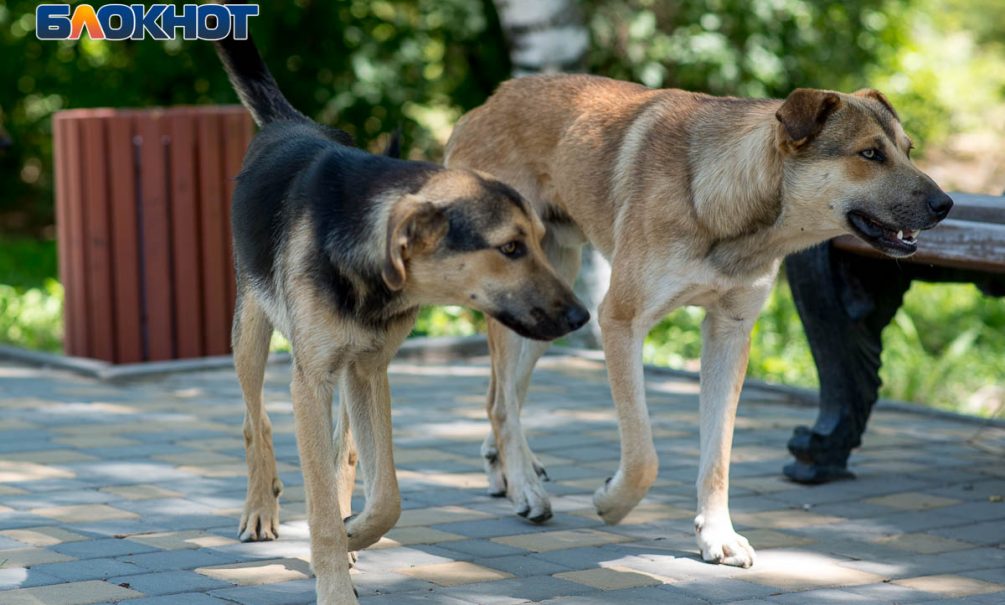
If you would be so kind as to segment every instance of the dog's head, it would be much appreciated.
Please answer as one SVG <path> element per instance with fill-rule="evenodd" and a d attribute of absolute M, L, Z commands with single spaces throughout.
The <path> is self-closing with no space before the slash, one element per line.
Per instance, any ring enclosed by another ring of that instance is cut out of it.
<path fill-rule="evenodd" d="M 777 112 L 779 143 L 785 157 L 784 187 L 787 205 L 795 207 L 822 228 L 851 232 L 882 252 L 895 257 L 909 256 L 916 251 L 918 232 L 933 227 L 947 216 L 953 204 L 951 198 L 929 177 L 918 169 L 910 159 L 912 143 L 906 134 L 892 105 L 882 93 L 869 89 L 850 94 L 808 89 L 797 89 L 789 95 Z"/>
<path fill-rule="evenodd" d="M 416 193 L 408 195 L 393 206 L 388 222 L 386 260 L 382 274 L 389 289 L 406 291 L 424 304 L 455 304 L 473 307 L 496 319 L 522 336 L 542 340 L 554 339 L 580 327 L 588 321 L 590 315 L 549 264 L 541 245 L 544 229 L 542 222 L 516 191 L 492 177 L 469 170 L 439 170 Z"/>

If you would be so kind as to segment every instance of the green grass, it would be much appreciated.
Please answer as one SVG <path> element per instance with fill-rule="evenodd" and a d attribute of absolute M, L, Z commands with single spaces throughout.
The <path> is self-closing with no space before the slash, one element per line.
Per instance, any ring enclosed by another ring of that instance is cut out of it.
<path fill-rule="evenodd" d="M 933 407 L 988 416 L 1000 412 L 993 398 L 980 405 L 980 394 L 992 389 L 1005 387 L 1005 300 L 983 296 L 974 286 L 916 283 L 906 295 L 904 305 L 884 334 L 883 366 L 881 372 L 883 397 L 922 403 Z M 0 341 L 35 350 L 60 351 L 62 347 L 62 322 L 63 290 L 57 279 L 55 242 L 0 238 Z M 781 279 L 774 289 L 753 331 L 748 375 L 773 382 L 812 387 L 817 385 L 816 370 L 787 285 Z M 701 346 L 700 325 L 705 312 L 697 308 L 683 308 L 668 316 L 652 330 L 643 349 L 646 362 L 689 370 L 697 369 Z M 462 307 L 431 307 L 422 309 L 413 336 L 465 336 L 485 330 L 483 315 Z M 272 346 L 281 350 L 289 346 L 278 336 Z"/>
<path fill-rule="evenodd" d="M 0 342 L 42 351 L 57 352 L 62 351 L 62 324 L 63 290 L 57 279 L 56 242 L 0 237 Z"/>

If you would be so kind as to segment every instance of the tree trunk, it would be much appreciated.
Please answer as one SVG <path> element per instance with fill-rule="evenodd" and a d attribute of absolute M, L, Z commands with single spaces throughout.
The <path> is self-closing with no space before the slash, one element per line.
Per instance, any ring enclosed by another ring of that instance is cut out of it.
<path fill-rule="evenodd" d="M 502 28 L 509 45 L 509 53 L 515 77 L 544 73 L 571 72 L 583 71 L 585 64 L 585 57 L 589 43 L 589 33 L 576 0 L 494 0 Z M 609 264 L 591 245 L 583 247 L 582 268 L 574 290 L 590 310 L 593 318 L 587 326 L 568 337 L 569 342 L 577 346 L 600 348 L 600 332 L 596 319 L 598 306 L 607 290 L 610 274 Z"/>

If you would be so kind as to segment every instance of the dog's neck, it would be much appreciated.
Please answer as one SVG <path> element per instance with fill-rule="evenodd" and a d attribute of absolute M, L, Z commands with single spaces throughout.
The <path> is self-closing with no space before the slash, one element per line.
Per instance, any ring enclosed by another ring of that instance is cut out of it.
<path fill-rule="evenodd" d="M 709 248 L 708 257 L 720 271 L 733 275 L 753 275 L 775 270 L 780 260 L 787 255 L 817 244 L 842 233 L 840 229 L 821 229 L 819 224 L 809 222 L 791 210 L 785 199 L 784 171 L 785 157 L 779 139 L 782 134 L 774 114 L 781 102 L 756 106 L 749 116 L 756 125 L 742 130 L 730 159 L 734 163 L 727 176 L 732 180 L 718 189 L 733 192 L 739 197 L 737 221 L 745 220 L 748 228 L 740 233 L 715 240 Z M 742 215 L 746 209 L 759 209 L 761 213 Z"/>

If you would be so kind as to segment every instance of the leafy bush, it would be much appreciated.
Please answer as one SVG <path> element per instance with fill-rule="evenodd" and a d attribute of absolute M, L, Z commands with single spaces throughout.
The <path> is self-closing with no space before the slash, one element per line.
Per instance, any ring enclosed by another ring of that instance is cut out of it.
<path fill-rule="evenodd" d="M 61 284 L 53 279 L 47 279 L 42 287 L 26 289 L 17 288 L 0 283 L 0 342 L 9 343 L 31 349 L 52 352 L 62 352 L 62 325 L 63 291 Z"/>

